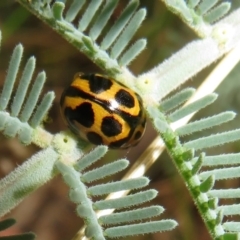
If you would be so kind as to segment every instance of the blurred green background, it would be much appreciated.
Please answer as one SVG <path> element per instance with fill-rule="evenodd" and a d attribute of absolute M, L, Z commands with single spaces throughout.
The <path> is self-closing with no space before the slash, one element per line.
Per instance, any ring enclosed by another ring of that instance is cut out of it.
<path fill-rule="evenodd" d="M 0 55 L 0 87 L 2 87 L 13 48 L 19 43 L 24 44 L 24 57 L 22 61 L 22 67 L 28 57 L 35 55 L 37 62 L 35 74 L 40 71 L 45 70 L 47 74 L 47 80 L 44 91 L 55 90 L 56 98 L 50 113 L 50 121 L 46 124 L 46 128 L 53 133 L 66 129 L 59 113 L 59 101 L 62 91 L 71 81 L 76 72 L 101 72 L 101 70 L 86 57 L 58 35 L 50 28 L 28 12 L 17 3 L 12 1 L 0 1 L 0 27 L 3 36 Z M 38 240 L 48 239 L 55 240 L 70 240 L 83 223 L 75 214 L 75 206 L 68 199 L 68 190 L 60 177 L 57 177 L 50 182 L 36 191 L 6 216 L 17 218 L 18 224 L 3 234 L 11 234 L 28 231 L 36 232 Z M 159 239 L 170 240 L 208 240 L 210 237 L 188 193 L 171 160 L 165 152 L 149 171 L 147 175 L 151 180 L 150 187 L 158 190 L 160 195 L 152 202 L 163 206 L 166 210 L 161 217 L 174 219 L 180 224 L 174 231 L 158 234 L 124 239 L 153 240 Z M 189 42 L 197 38 L 193 32 L 182 23 L 180 19 L 168 11 L 160 1 L 153 1 L 141 0 L 141 6 L 147 7 L 147 16 L 142 26 L 136 34 L 135 39 L 145 37 L 148 41 L 147 49 L 130 65 L 131 71 L 137 75 L 149 70 L 169 57 Z M 221 94 L 216 103 L 197 114 L 196 118 L 212 115 L 224 110 L 233 110 L 238 113 L 240 105 L 239 88 L 240 84 L 239 77 L 239 65 L 216 91 Z M 38 150 L 35 146 L 24 147 L 15 139 L 6 139 L 0 134 L 0 177 L 2 178 Z M 121 156 L 127 157 L 132 163 L 137 159 L 152 140 L 156 134 L 149 121 L 146 133 L 143 140 L 138 146 L 127 151 L 110 151 L 106 157 L 99 163 L 108 162 Z M 198 87 L 214 66 L 210 66 L 184 85 Z M 208 151 L 209 155 L 226 152 L 239 152 L 239 142 Z M 240 127 L 238 116 L 231 124 L 226 124 L 211 131 L 215 132 Z M 121 0 L 111 19 L 113 23 L 128 1 Z M 239 179 L 230 182 L 218 183 L 222 187 L 239 187 Z M 205 131 L 190 137 L 195 138 L 209 134 L 209 131 Z M 122 174 L 118 174 L 116 178 L 120 178 Z"/>

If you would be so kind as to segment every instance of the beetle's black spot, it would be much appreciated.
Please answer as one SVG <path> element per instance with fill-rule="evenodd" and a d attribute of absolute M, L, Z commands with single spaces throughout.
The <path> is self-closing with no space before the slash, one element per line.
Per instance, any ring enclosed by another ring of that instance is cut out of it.
<path fill-rule="evenodd" d="M 90 142 L 96 145 L 104 144 L 103 143 L 102 137 L 98 134 L 94 132 L 88 132 L 86 135 L 86 136 L 89 141 Z"/>
<path fill-rule="evenodd" d="M 126 147 L 121 147 L 125 144 L 126 144 L 129 138 L 124 138 L 117 141 L 113 142 L 112 141 L 109 145 L 109 147 L 112 148 L 127 148 L 131 146 L 127 145 Z"/>
<path fill-rule="evenodd" d="M 111 79 L 109 79 L 103 76 L 93 74 L 90 74 L 86 75 L 82 75 L 81 78 L 89 81 L 89 86 L 92 93 L 98 94 L 107 90 L 110 89 L 113 84 Z"/>
<path fill-rule="evenodd" d="M 141 131 L 137 131 L 134 136 L 135 141 L 136 140 L 141 138 L 142 134 L 142 132 Z"/>
<path fill-rule="evenodd" d="M 122 132 L 122 126 L 117 120 L 112 117 L 104 117 L 101 124 L 101 130 L 104 134 L 105 135 L 109 137 L 115 136 Z"/>
<path fill-rule="evenodd" d="M 134 99 L 130 93 L 122 89 L 120 90 L 115 94 L 115 98 L 118 103 L 129 108 L 130 108 L 134 107 L 135 103 L 134 104 Z"/>
<path fill-rule="evenodd" d="M 85 127 L 89 128 L 90 127 L 94 124 L 94 112 L 92 108 L 92 104 L 88 102 L 84 102 L 86 103 L 83 103 L 75 109 L 70 112 L 72 113 L 68 113 L 69 120 L 70 119 L 74 120 L 76 121 Z"/>
<path fill-rule="evenodd" d="M 64 92 L 64 98 L 65 96 L 70 97 L 80 97 L 81 90 L 76 87 L 72 86 L 69 86 Z"/>

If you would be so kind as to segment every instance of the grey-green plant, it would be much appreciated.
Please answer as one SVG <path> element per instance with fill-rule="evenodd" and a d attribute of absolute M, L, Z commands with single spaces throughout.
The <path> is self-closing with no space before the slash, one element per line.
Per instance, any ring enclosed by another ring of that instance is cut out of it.
<path fill-rule="evenodd" d="M 239 45 L 240 39 L 240 8 L 230 12 L 231 3 L 214 0 L 195 0 L 183 1 L 163 0 L 169 10 L 178 15 L 199 36 L 199 40 L 192 41 L 165 61 L 147 72 L 135 77 L 127 67 L 141 52 L 148 42 L 144 39 L 139 39 L 129 47 L 130 41 L 146 16 L 146 9 L 139 7 L 139 0 L 130 0 L 116 21 L 102 37 L 102 33 L 117 5 L 119 0 L 95 0 L 87 1 L 83 0 L 63 1 L 37 0 L 17 0 L 25 7 L 86 55 L 107 74 L 138 93 L 143 99 L 145 109 L 155 128 L 159 134 L 188 189 L 210 234 L 213 239 L 239 239 L 239 221 L 225 222 L 224 215 L 240 215 L 240 204 L 219 205 L 219 200 L 225 198 L 240 198 L 239 189 L 214 189 L 215 181 L 240 177 L 239 167 L 231 165 L 240 163 L 239 153 L 208 156 L 202 150 L 240 139 L 240 128 L 199 138 L 182 143 L 181 137 L 231 121 L 235 116 L 235 112 L 227 111 L 180 126 L 173 125 L 217 100 L 217 94 L 210 93 L 188 103 L 195 95 L 195 89 L 189 88 L 178 91 L 169 98 L 168 95 L 193 76 Z M 20 78 L 16 93 L 12 93 L 23 53 L 23 47 L 20 43 L 13 51 L 0 99 L 0 129 L 6 137 L 16 137 L 24 144 L 35 144 L 42 149 L 0 181 L 0 217 L 7 213 L 33 191 L 60 173 L 68 186 L 70 199 L 76 204 L 76 212 L 85 222 L 85 236 L 90 239 L 100 240 L 173 230 L 178 225 L 174 219 L 168 219 L 149 221 L 153 217 L 159 216 L 165 210 L 160 206 L 152 206 L 137 208 L 139 204 L 145 203 L 156 197 L 157 191 L 152 189 L 138 191 L 149 184 L 149 179 L 145 176 L 93 185 L 94 181 L 107 177 L 127 168 L 129 162 L 125 159 L 120 159 L 95 169 L 87 169 L 106 154 L 107 146 L 99 146 L 88 153 L 84 152 L 89 143 L 79 139 L 68 131 L 52 134 L 44 129 L 43 122 L 53 102 L 54 93 L 48 91 L 39 103 L 39 97 L 46 78 L 44 71 L 38 74 L 33 84 L 32 78 L 35 67 L 35 57 L 29 58 Z M 103 199 L 106 194 L 124 191 L 138 190 L 133 193 L 113 199 Z M 97 211 L 123 208 L 125 210 L 119 213 L 112 212 L 98 216 Z M 78 13 L 85 6 L 84 14 L 78 19 Z M 102 200 L 92 201 L 93 196 L 101 196 Z M 205 170 L 204 166 L 216 167 L 216 169 Z M 74 239 L 82 239 L 82 235 L 78 233 Z M 158 145 L 154 149 L 159 152 Z M 125 209 L 131 206 L 133 210 Z M 27 95 L 28 88 L 32 85 Z"/>
<path fill-rule="evenodd" d="M 31 240 L 35 239 L 36 235 L 30 232 L 29 233 L 25 233 L 11 236 L 4 237 L 0 237 L 0 239 L 5 240 L 3 239 L 16 240 Z M 3 231 L 7 229 L 16 223 L 16 220 L 11 218 L 10 218 L 8 219 L 7 219 L 0 221 L 0 231 Z"/>

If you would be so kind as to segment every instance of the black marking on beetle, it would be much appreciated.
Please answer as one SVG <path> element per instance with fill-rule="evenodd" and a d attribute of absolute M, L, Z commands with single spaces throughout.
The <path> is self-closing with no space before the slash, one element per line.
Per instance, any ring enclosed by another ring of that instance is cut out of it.
<path fill-rule="evenodd" d="M 122 127 L 121 123 L 120 123 L 115 119 L 114 118 L 114 117 L 107 116 L 102 119 L 101 127 L 101 131 L 103 132 L 105 136 L 110 137 L 116 136 L 122 132 Z"/>
<path fill-rule="evenodd" d="M 136 116 L 134 116 L 126 112 L 122 111 L 118 109 L 113 109 L 115 110 L 110 109 L 110 105 L 109 101 L 105 100 L 100 100 L 92 95 L 87 93 L 76 87 L 70 86 L 65 92 L 66 96 L 71 97 L 80 97 L 83 99 L 87 99 L 99 105 L 111 114 L 116 113 L 116 114 L 121 116 L 129 125 L 130 127 L 135 129 L 138 125 L 142 118 L 142 111 L 140 110 L 138 115 Z M 140 98 L 139 101 L 141 101 Z"/>
<path fill-rule="evenodd" d="M 137 140 L 141 138 L 142 136 L 142 132 L 141 131 L 137 131 L 134 136 L 134 140 Z"/>
<path fill-rule="evenodd" d="M 130 93 L 123 89 L 121 89 L 115 94 L 115 98 L 117 102 L 121 105 L 125 106 L 129 108 L 133 108 L 135 105 L 134 99 Z"/>
<path fill-rule="evenodd" d="M 131 146 L 131 144 L 127 144 L 130 138 L 130 136 L 127 137 L 116 141 L 110 143 L 109 146 L 111 148 L 127 148 Z M 125 145 L 124 147 L 122 146 Z"/>
<path fill-rule="evenodd" d="M 136 139 L 136 143 L 133 145 L 133 143 L 128 141 L 132 138 L 132 137 L 135 131 L 135 128 L 131 128 L 129 133 L 128 136 L 125 137 L 121 139 L 111 142 L 109 145 L 110 148 L 119 148 L 126 149 L 130 147 L 137 145 L 140 139 L 140 137 L 137 141 Z"/>
<path fill-rule="evenodd" d="M 91 142 L 93 144 L 98 145 L 103 144 L 103 141 L 101 136 L 95 132 L 88 132 L 86 135 L 86 136 L 90 143 Z"/>
<path fill-rule="evenodd" d="M 83 103 L 75 109 L 75 120 L 85 127 L 90 128 L 94 123 L 94 112 L 92 106 L 92 104 L 88 102 L 85 102 Z"/>
<path fill-rule="evenodd" d="M 81 90 L 78 87 L 70 86 L 64 91 L 64 98 L 65 96 L 68 97 L 80 97 L 84 99 L 91 99 L 92 97 L 91 95 Z"/>
<path fill-rule="evenodd" d="M 64 113 L 66 117 L 71 123 L 75 120 L 76 121 L 85 127 L 90 128 L 94 123 L 94 112 L 92 108 L 92 104 L 88 102 L 85 102 L 83 103 L 75 108 L 76 109 L 69 108 L 71 107 L 66 107 Z"/>
<path fill-rule="evenodd" d="M 88 81 L 89 83 L 89 87 L 92 93 L 98 94 L 105 91 L 110 89 L 113 84 L 112 80 L 109 79 L 105 77 L 99 75 L 93 74 L 84 74 L 79 77 L 81 78 Z"/>

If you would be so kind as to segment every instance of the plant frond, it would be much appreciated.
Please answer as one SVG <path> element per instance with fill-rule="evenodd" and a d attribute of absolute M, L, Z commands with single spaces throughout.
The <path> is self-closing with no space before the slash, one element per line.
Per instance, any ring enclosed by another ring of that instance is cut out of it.
<path fill-rule="evenodd" d="M 185 89 L 163 101 L 163 106 L 155 107 L 148 107 L 147 109 L 150 116 L 153 120 L 155 127 L 162 137 L 170 154 L 178 168 L 186 183 L 206 224 L 209 228 L 213 238 L 217 238 L 228 239 L 229 234 L 235 238 L 240 234 L 236 227 L 237 222 L 226 223 L 224 216 L 235 215 L 240 215 L 240 204 L 235 204 L 221 205 L 219 200 L 226 198 L 231 199 L 240 197 L 239 189 L 215 189 L 215 182 L 221 180 L 226 180 L 240 177 L 240 153 L 234 153 L 215 156 L 206 156 L 201 150 L 205 148 L 209 148 L 240 140 L 240 129 L 223 132 L 188 141 L 184 143 L 181 142 L 180 136 L 186 134 L 190 135 L 195 132 L 218 126 L 233 120 L 236 114 L 230 111 L 217 114 L 185 125 L 181 127 L 174 126 L 175 131 L 171 128 L 170 123 L 174 125 L 175 121 L 179 121 L 196 111 L 197 112 L 204 107 L 212 103 L 216 100 L 216 94 L 211 94 L 198 100 L 193 101 L 188 105 L 181 106 L 191 97 L 193 90 Z M 233 232 L 229 233 L 230 228 Z M 207 165 L 207 169 L 203 168 Z"/>
<path fill-rule="evenodd" d="M 234 167 L 226 167 L 219 169 L 210 170 L 206 171 L 202 171 L 199 175 L 199 176 L 201 179 L 205 179 L 210 176 L 214 176 L 216 180 L 230 179 L 235 178 L 239 178 L 240 176 L 240 172 L 239 174 L 240 168 L 240 167 L 236 167 L 238 166 Z"/>
<path fill-rule="evenodd" d="M 229 11 L 231 7 L 231 2 L 224 2 L 217 0 L 211 0 L 213 1 L 205 0 L 192 0 L 186 1 L 182 0 L 178 1 L 177 5 L 175 1 L 169 0 L 164 0 L 164 2 L 168 8 L 172 10 L 175 13 L 200 36 L 208 36 L 210 27 L 209 25 L 224 17 Z"/>
<path fill-rule="evenodd" d="M 234 222 L 228 221 L 230 222 L 225 222 L 223 225 L 226 230 L 230 232 L 239 232 L 240 230 L 239 226 L 240 222 Z M 230 236 L 231 238 L 231 234 L 229 234 Z"/>
<path fill-rule="evenodd" d="M 208 10 L 205 14 L 204 12 L 203 18 L 206 22 L 211 23 L 211 24 L 217 21 L 227 14 L 229 11 L 231 7 L 231 3 L 229 2 L 223 2 L 219 4 L 216 6 L 211 7 L 213 8 L 208 9 Z"/>
<path fill-rule="evenodd" d="M 114 209 L 119 209 L 126 208 L 142 204 L 149 201 L 153 199 L 157 196 L 157 191 L 152 189 L 141 192 L 133 194 L 123 197 L 115 199 L 103 200 L 98 201 L 94 204 L 94 208 L 98 210 L 104 210 L 113 208 Z"/>
<path fill-rule="evenodd" d="M 104 177 L 112 175 L 124 169 L 128 166 L 129 162 L 125 159 L 120 159 L 122 160 L 115 161 L 113 162 L 98 168 L 91 171 L 89 171 L 83 174 L 81 178 L 83 182 L 90 183 L 90 182 L 104 178 Z"/>
<path fill-rule="evenodd" d="M 45 72 L 42 72 L 38 74 L 30 92 L 28 98 L 20 115 L 20 118 L 22 122 L 28 122 L 33 112 L 38 100 L 44 85 L 46 77 Z"/>
<path fill-rule="evenodd" d="M 194 8 L 199 4 L 200 0 L 188 0 L 187 3 L 190 8 Z"/>
<path fill-rule="evenodd" d="M 101 44 L 101 48 L 106 50 L 107 49 L 111 48 L 110 47 L 114 42 L 123 30 L 124 28 L 132 17 L 136 10 L 139 4 L 139 1 L 130 1 L 129 3 L 123 11 L 121 15 L 114 24 L 104 38 Z"/>
<path fill-rule="evenodd" d="M 0 235 L 0 239 L 5 240 L 5 239 L 14 240 L 34 240 L 36 236 L 33 233 L 29 232 L 30 233 L 25 233 L 18 235 L 6 236 L 8 237 L 1 237 Z M 16 223 L 16 220 L 14 219 L 7 219 L 0 221 L 0 231 L 6 230 L 7 229 Z"/>
<path fill-rule="evenodd" d="M 231 153 L 229 154 L 225 154 L 213 156 L 206 156 L 204 157 L 203 166 L 212 166 L 229 165 L 238 164 L 239 162 L 240 157 L 240 153 Z M 193 159 L 194 162 L 197 159 Z"/>
<path fill-rule="evenodd" d="M 194 94 L 195 90 L 196 89 L 191 88 L 187 88 L 180 91 L 178 92 L 171 97 L 167 99 L 162 101 L 161 103 L 161 107 L 162 111 L 167 112 L 175 108 L 184 103 Z"/>
<path fill-rule="evenodd" d="M 137 11 L 131 19 L 128 24 L 125 28 L 121 35 L 116 41 L 112 48 L 111 53 L 112 54 L 110 54 L 113 59 L 117 59 L 118 57 L 123 51 L 129 42 L 136 31 L 139 27 L 141 23 L 145 17 L 146 13 L 146 11 L 145 9 L 141 9 Z M 140 42 L 143 44 L 146 42 Z"/>
<path fill-rule="evenodd" d="M 177 129 L 176 132 L 181 136 L 194 133 L 197 132 L 213 127 L 232 120 L 235 118 L 236 114 L 232 112 L 228 111 L 229 112 L 225 112 L 203 119 L 201 119 L 197 121 L 189 123 L 188 124 Z"/>
<path fill-rule="evenodd" d="M 5 177 L 0 180 L 0 190 L 1 194 L 0 203 L 0 217 L 4 216 L 7 213 L 14 207 L 18 204 L 27 196 L 32 192 L 54 177 L 56 173 L 54 170 L 54 164 L 57 160 L 59 156 L 53 148 L 49 147 L 49 148 L 43 150 L 34 155 L 13 171 Z"/>
<path fill-rule="evenodd" d="M 106 2 L 106 4 L 103 8 L 100 14 L 96 20 L 94 24 L 91 29 L 89 34 L 91 38 L 95 41 L 99 36 L 101 33 L 101 32 L 107 23 L 110 17 L 117 5 L 118 1 L 116 0 L 112 1 L 110 1 Z M 90 6 L 89 7 L 90 9 Z"/>
<path fill-rule="evenodd" d="M 207 96 L 206 96 L 203 98 L 190 104 L 179 109 L 178 109 L 172 113 L 168 115 L 169 118 L 171 122 L 174 122 L 196 111 L 198 111 L 203 108 L 209 105 L 215 101 L 217 97 L 217 95 L 215 94 L 211 94 Z"/>
<path fill-rule="evenodd" d="M 174 224 L 176 223 L 171 220 L 162 220 L 164 221 L 159 221 L 143 223 L 129 225 L 123 226 L 114 227 L 106 229 L 105 233 L 112 238 L 123 237 L 138 235 L 147 234 L 155 232 L 160 232 L 169 231 L 170 229 L 174 229 L 176 225 Z"/>
<path fill-rule="evenodd" d="M 10 227 L 16 223 L 16 220 L 14 219 L 4 219 L 6 220 L 2 220 L 0 223 L 0 231 L 2 231 Z"/>
<path fill-rule="evenodd" d="M 146 46 L 146 40 L 139 40 L 134 43 L 131 39 L 140 26 L 146 15 L 146 10 L 142 8 L 138 10 L 139 2 L 138 0 L 131 0 L 127 5 L 115 23 L 110 25 L 111 17 L 118 3 L 118 0 L 113 0 L 105 1 L 101 0 L 83 1 L 73 1 L 68 8 L 68 4 L 71 1 L 59 2 L 61 1 L 45 2 L 34 1 L 27 3 L 21 0 L 19 2 L 36 14 L 39 17 L 52 27 L 81 51 L 87 55 L 91 59 L 99 66 L 113 75 L 122 72 L 122 68 L 128 65 Z M 128 47 L 130 42 L 132 46 Z"/>
<path fill-rule="evenodd" d="M 208 192 L 208 196 L 213 198 L 214 197 L 225 199 L 232 198 L 240 198 L 240 189 L 216 189 L 212 190 Z"/>
<path fill-rule="evenodd" d="M 137 82 L 137 86 L 143 93 L 143 99 L 149 99 L 150 97 L 154 101 L 160 101 L 170 93 L 181 85 L 202 69 L 202 68 L 207 66 L 217 59 L 220 53 L 217 44 L 211 39 L 207 38 L 207 39 L 195 41 L 190 43 L 184 48 L 159 65 L 148 72 L 143 74 L 139 76 Z M 198 56 L 192 61 L 192 55 Z M 205 49 L 205 51 L 202 50 Z M 181 60 L 184 59 L 184 61 Z"/>
<path fill-rule="evenodd" d="M 123 180 L 111 183 L 106 184 L 102 184 L 88 188 L 88 192 L 93 196 L 98 196 L 112 193 L 112 192 L 116 191 L 116 188 L 118 191 L 127 190 L 131 190 L 140 188 L 144 187 L 148 185 L 149 181 L 147 178 L 143 177 L 139 178 L 138 177 L 138 181 L 131 179 Z"/>
<path fill-rule="evenodd" d="M 96 162 L 102 157 L 105 155 L 108 149 L 107 146 L 101 145 L 96 148 L 92 150 L 92 151 L 81 158 L 81 161 L 76 162 L 74 166 L 74 168 L 78 171 L 82 171 L 89 167 Z"/>
<path fill-rule="evenodd" d="M 208 148 L 225 144 L 226 143 L 232 142 L 236 141 L 240 139 L 240 129 L 235 129 L 237 130 L 234 130 L 217 134 L 208 136 L 194 140 L 188 142 L 183 145 L 190 148 L 193 148 L 197 150 L 205 148 Z"/>
<path fill-rule="evenodd" d="M 130 210 L 125 212 L 117 213 L 113 213 L 109 215 L 101 216 L 99 219 L 100 222 L 105 225 L 112 225 L 116 224 L 142 220 L 147 219 L 160 215 L 165 210 L 160 206 L 150 206 L 152 207 L 147 207 L 140 209 L 134 210 Z"/>
<path fill-rule="evenodd" d="M 190 79 L 203 69 L 214 62 L 226 53 L 228 53 L 222 60 L 218 68 L 222 70 L 220 75 L 218 70 L 212 73 L 216 78 L 218 83 L 224 79 L 224 78 L 239 61 L 239 54 L 240 48 L 238 44 L 240 40 L 240 24 L 238 20 L 239 19 L 240 9 L 237 9 L 224 17 L 213 25 L 204 26 L 204 33 L 203 35 L 204 39 L 194 41 L 186 45 L 185 47 L 163 62 L 149 71 L 138 76 L 136 83 L 136 87 L 145 102 L 155 103 L 156 104 L 174 90 L 176 89 L 185 82 Z M 221 68 L 221 65 L 227 64 L 228 60 L 232 68 L 227 67 Z M 180 5 L 185 1 L 180 1 L 176 6 Z M 170 1 L 174 4 L 175 4 L 175 1 Z M 191 60 L 194 55 L 194 61 Z M 212 89 L 211 85 L 208 89 Z"/>
<path fill-rule="evenodd" d="M 206 224 L 209 228 L 213 237 L 226 239 L 230 236 L 237 238 L 238 233 L 228 233 L 228 229 L 237 229 L 236 222 L 228 225 L 224 221 L 223 216 L 235 213 L 240 214 L 239 205 L 218 206 L 218 198 L 209 195 L 213 190 L 215 181 L 239 176 L 239 167 L 229 167 L 222 169 L 202 170 L 208 156 L 202 153 L 196 153 L 195 150 L 215 146 L 239 139 L 239 130 L 236 130 L 189 141 L 184 144 L 179 140 L 180 135 L 188 134 L 222 124 L 234 119 L 234 113 L 223 113 L 189 124 L 185 127 L 179 128 L 173 131 L 169 123 L 179 120 L 191 113 L 197 111 L 211 103 L 215 100 L 216 96 L 213 94 L 181 109 L 177 108 L 186 101 L 193 91 L 186 91 L 164 103 L 162 108 L 148 107 L 148 113 L 154 120 L 155 127 L 161 134 L 177 166 L 193 196 Z M 108 21 L 117 4 L 116 0 L 106 1 L 102 8 L 102 0 L 90 1 L 84 10 L 83 8 L 85 1 L 75 0 L 68 9 L 64 2 L 56 1 L 20 1 L 34 13 L 43 19 L 56 30 L 110 74 L 115 75 L 127 70 L 125 66 L 144 49 L 146 43 L 145 39 L 138 40 L 127 50 L 128 44 L 136 30 L 140 25 L 145 16 L 145 9 L 137 10 L 138 0 L 130 1 L 117 22 L 109 31 L 104 38 L 100 33 L 104 31 Z M 119 209 L 144 203 L 156 197 L 156 191 L 152 190 L 135 193 L 125 197 L 114 199 L 100 200 L 94 203 L 90 197 L 112 192 L 140 188 L 146 185 L 148 181 L 144 178 L 120 182 L 101 184 L 88 189 L 85 184 L 108 176 L 126 168 L 128 164 L 125 158 L 93 170 L 84 170 L 98 160 L 97 151 L 84 158 L 81 167 L 81 160 L 73 168 L 70 163 L 64 164 L 60 161 L 56 164 L 65 181 L 71 187 L 70 196 L 71 200 L 77 204 L 77 213 L 82 216 L 87 224 L 86 236 L 95 239 L 101 239 L 134 235 L 169 230 L 176 226 L 176 222 L 172 220 L 167 220 L 112 227 L 102 229 L 101 223 L 108 225 L 111 218 L 105 215 L 101 222 L 96 218 L 94 209 L 101 209 L 108 210 L 114 208 Z M 205 37 L 203 41 L 194 42 L 150 73 L 140 78 L 140 88 L 149 87 L 144 83 L 153 83 L 154 89 L 152 96 L 159 100 L 201 69 L 214 61 L 227 51 L 234 46 L 232 39 L 231 31 L 223 31 L 231 29 L 236 30 L 240 25 L 236 22 L 236 28 L 227 24 L 223 27 L 225 20 L 213 27 L 209 24 L 224 16 L 229 10 L 230 3 L 222 4 L 215 0 L 212 5 L 208 0 L 191 0 L 187 3 L 183 0 L 173 7 L 174 1 L 167 1 L 170 7 L 195 29 L 200 36 Z M 19 133 L 19 138 L 26 143 L 30 141 L 31 129 L 37 127 L 42 121 L 53 97 L 50 93 L 45 96 L 33 116 L 33 109 L 21 109 L 26 93 L 22 86 L 29 85 L 34 67 L 34 59 L 29 59 L 21 80 L 24 84 L 20 84 L 12 105 L 8 106 L 8 102 L 11 96 L 15 79 L 14 75 L 18 70 L 22 54 L 19 49 L 19 54 L 14 61 L 16 71 L 12 73 L 14 78 L 9 80 L 9 85 L 5 89 L 3 100 L 2 127 L 6 136 L 14 136 Z M 145 208 L 124 212 L 116 216 L 116 224 L 125 224 L 124 218 L 129 217 L 129 222 L 145 220 L 151 218 L 153 214 L 143 217 L 143 213 L 151 209 Z M 25 187 L 20 180 L 17 190 L 21 198 L 24 194 Z M 216 41 L 215 37 L 228 32 L 220 41 Z M 156 217 L 162 213 L 162 208 L 152 208 L 157 211 Z M 145 101 L 151 95 L 147 91 L 143 93 Z M 84 13 L 80 20 L 76 18 L 81 9 Z M 7 105 L 11 110 L 11 119 L 5 109 Z M 21 110 L 27 112 L 27 116 L 22 118 Z M 100 156 L 105 154 L 105 149 L 101 147 Z M 196 61 L 192 61 L 193 52 L 197 56 Z M 161 76 L 161 82 L 155 82 L 157 76 Z M 207 57 L 206 52 L 199 52 L 204 48 L 209 51 Z M 58 155 L 54 152 L 54 163 Z M 236 156 L 230 156 L 237 163 Z M 232 190 L 230 196 L 237 196 Z M 101 37 L 104 41 L 97 43 Z M 158 110 L 163 108 L 164 114 Z M 4 202 L 8 202 L 5 194 Z M 173 79 L 179 74 L 179 79 Z M 234 34 L 235 39 L 240 35 Z M 20 120 L 16 118 L 20 113 Z M 175 104 L 179 99 L 181 103 Z M 30 192 L 32 186 L 28 186 Z M 174 80 L 168 81 L 169 77 Z M 61 160 L 65 159 L 63 154 Z M 114 33 L 110 37 L 110 32 Z M 183 69 L 180 73 L 179 68 Z M 75 20 L 78 24 L 74 24 Z M 81 170 L 80 174 L 77 170 Z M 141 214 L 140 218 L 137 214 Z"/>
<path fill-rule="evenodd" d="M 216 4 L 218 1 L 219 0 L 207 1 L 204 0 L 200 2 L 197 7 L 197 12 L 198 10 L 199 15 L 202 15 L 209 11 L 212 7 L 213 9 L 214 4 L 215 6 Z"/>
<path fill-rule="evenodd" d="M 108 199 L 95 201 L 93 199 L 94 196 L 103 196 L 107 194 L 114 193 L 121 191 L 140 189 L 148 185 L 149 181 L 146 177 L 137 178 L 121 181 L 104 183 L 95 185 L 88 188 L 85 184 L 95 180 L 99 180 L 125 169 L 128 165 L 128 161 L 124 159 L 113 162 L 102 166 L 96 169 L 83 172 L 76 171 L 79 169 L 86 169 L 86 160 L 91 158 L 95 159 L 88 165 L 90 165 L 98 159 L 105 153 L 102 145 L 101 145 L 78 161 L 75 167 L 68 166 L 59 161 L 55 164 L 61 173 L 65 182 L 70 186 L 70 199 L 77 204 L 77 214 L 84 219 L 88 219 L 89 220 L 84 222 L 87 224 L 85 232 L 87 238 L 101 239 L 131 236 L 149 233 L 159 232 L 173 229 L 178 224 L 173 220 L 163 220 L 159 221 L 143 222 L 159 215 L 165 210 L 160 206 L 153 206 L 129 210 L 124 208 L 134 207 L 147 202 L 156 197 L 157 191 L 151 189 L 112 199 Z M 125 211 L 118 213 L 108 213 L 97 217 L 95 211 L 102 210 L 108 211 L 112 209 L 125 209 Z M 140 221 L 140 223 L 134 224 L 130 224 L 134 221 Z M 80 167 L 82 162 L 84 167 Z M 116 227 L 111 225 L 118 225 Z M 106 227 L 110 225 L 112 227 Z"/>
<path fill-rule="evenodd" d="M 44 97 L 40 105 L 37 105 L 46 77 L 44 72 L 39 73 L 28 96 L 27 97 L 27 92 L 30 86 L 32 80 L 33 74 L 35 67 L 35 57 L 30 57 L 27 62 L 24 69 L 15 94 L 13 90 L 20 67 L 21 60 L 23 55 L 23 48 L 21 44 L 15 47 L 10 62 L 3 88 L 0 98 L 0 118 L 1 120 L 0 129 L 6 137 L 14 137 L 18 135 L 19 140 L 25 144 L 29 144 L 32 140 L 32 134 L 33 130 L 41 124 L 49 109 L 51 105 L 54 98 L 54 92 L 48 92 Z M 13 101 L 11 104 L 11 97 Z"/>

